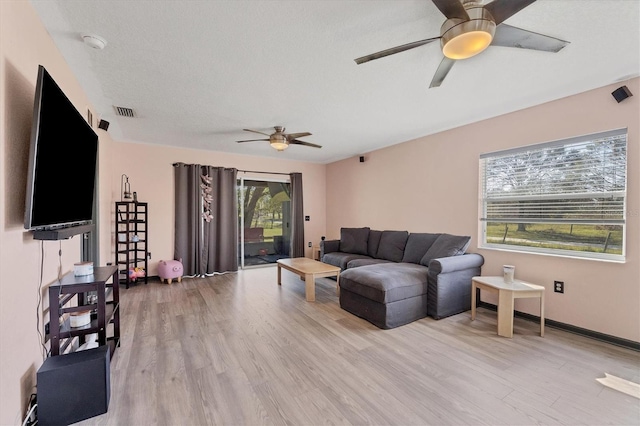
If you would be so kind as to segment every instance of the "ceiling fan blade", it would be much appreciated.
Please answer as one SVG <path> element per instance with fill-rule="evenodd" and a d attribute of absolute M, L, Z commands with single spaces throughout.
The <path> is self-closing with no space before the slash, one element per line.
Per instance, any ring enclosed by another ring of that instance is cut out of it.
<path fill-rule="evenodd" d="M 409 50 L 429 43 L 440 39 L 440 37 L 436 37 L 427 39 L 406 44 L 388 49 L 368 55 L 355 59 L 356 64 L 362 64 L 372 60 L 378 59 L 387 56 Z"/>
<path fill-rule="evenodd" d="M 302 133 L 297 133 L 285 134 L 286 137 L 291 140 L 307 136 L 311 136 L 312 134 L 308 132 L 300 132 Z"/>
<path fill-rule="evenodd" d="M 236 141 L 238 143 L 250 142 L 259 141 L 270 141 L 270 139 L 256 139 L 252 140 L 248 140 Z"/>
<path fill-rule="evenodd" d="M 266 136 L 270 136 L 269 134 L 258 131 L 253 130 L 249 129 L 242 129 L 245 131 L 261 134 Z"/>
<path fill-rule="evenodd" d="M 501 24 L 496 29 L 495 35 L 491 44 L 492 46 L 511 47 L 535 50 L 551 52 L 558 52 L 571 42 L 525 30 L 505 24 Z"/>
<path fill-rule="evenodd" d="M 439 87 L 453 66 L 456 60 L 444 57 L 435 73 L 430 85 L 428 88 Z"/>
<path fill-rule="evenodd" d="M 495 21 L 496 25 L 501 23 L 524 8 L 535 2 L 537 0 L 495 0 L 487 4 L 483 7 L 491 14 Z"/>
<path fill-rule="evenodd" d="M 295 144 L 307 146 L 317 148 L 322 148 L 322 146 L 320 145 L 315 144 L 298 140 L 296 139 L 294 139 L 289 141 L 290 144 Z"/>
<path fill-rule="evenodd" d="M 470 19 L 468 14 L 465 9 L 460 0 L 432 0 L 438 9 L 449 19 L 460 19 L 465 21 Z"/>

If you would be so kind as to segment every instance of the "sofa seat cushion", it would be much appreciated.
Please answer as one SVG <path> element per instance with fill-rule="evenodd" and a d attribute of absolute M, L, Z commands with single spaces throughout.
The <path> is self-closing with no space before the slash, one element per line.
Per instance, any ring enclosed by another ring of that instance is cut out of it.
<path fill-rule="evenodd" d="M 340 251 L 347 253 L 366 255 L 368 254 L 368 242 L 370 227 L 365 227 L 363 228 L 341 228 Z"/>
<path fill-rule="evenodd" d="M 386 230 L 382 232 L 376 258 L 388 260 L 394 262 L 401 262 L 403 257 L 406 243 L 409 235 L 407 231 L 388 231 Z"/>
<path fill-rule="evenodd" d="M 368 259 L 358 259 L 350 260 L 347 265 L 347 269 L 364 266 L 386 263 L 393 263 L 389 261 L 382 259 L 376 259 L 370 258 Z"/>
<path fill-rule="evenodd" d="M 422 295 L 427 293 L 427 286 L 428 268 L 420 265 L 405 263 L 384 263 L 386 264 L 371 265 L 345 270 L 340 276 L 340 287 L 371 300 L 381 303 L 388 303 Z"/>
<path fill-rule="evenodd" d="M 322 262 L 325 263 L 340 267 L 343 270 L 347 269 L 347 264 L 351 261 L 357 259 L 371 259 L 369 256 L 357 254 L 338 252 L 331 252 L 329 253 L 325 253 L 322 258 Z"/>

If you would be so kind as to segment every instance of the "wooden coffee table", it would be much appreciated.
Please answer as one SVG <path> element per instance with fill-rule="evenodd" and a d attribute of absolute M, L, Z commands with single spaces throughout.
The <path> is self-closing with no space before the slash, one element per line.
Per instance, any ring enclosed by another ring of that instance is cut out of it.
<path fill-rule="evenodd" d="M 475 320 L 476 314 L 476 288 L 498 293 L 498 305 L 497 310 L 498 318 L 497 335 L 512 338 L 513 335 L 514 300 L 517 298 L 534 298 L 536 297 L 540 299 L 540 335 L 544 337 L 544 287 L 539 285 L 531 284 L 517 279 L 512 283 L 505 283 L 503 277 L 499 276 L 477 276 L 472 278 L 471 320 Z"/>
<path fill-rule="evenodd" d="M 337 288 L 339 288 L 339 276 L 341 269 L 338 267 L 307 258 L 291 258 L 289 259 L 281 259 L 277 260 L 277 283 L 281 286 L 281 269 L 283 268 L 296 274 L 305 280 L 305 290 L 306 300 L 310 302 L 315 301 L 315 278 L 336 276 Z"/>

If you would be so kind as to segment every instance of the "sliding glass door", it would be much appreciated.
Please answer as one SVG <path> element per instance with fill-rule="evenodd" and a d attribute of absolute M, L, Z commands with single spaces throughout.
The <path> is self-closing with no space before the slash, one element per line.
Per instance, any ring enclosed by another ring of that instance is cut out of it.
<path fill-rule="evenodd" d="M 259 180 L 242 178 L 238 181 L 239 231 L 239 263 L 241 267 L 273 264 L 279 259 L 290 257 L 291 227 L 290 221 L 291 215 L 290 186 L 289 182 L 281 181 Z"/>

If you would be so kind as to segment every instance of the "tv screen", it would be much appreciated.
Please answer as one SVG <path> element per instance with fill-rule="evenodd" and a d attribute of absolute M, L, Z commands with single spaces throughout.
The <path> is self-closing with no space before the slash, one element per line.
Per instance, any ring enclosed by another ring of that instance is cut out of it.
<path fill-rule="evenodd" d="M 36 86 L 27 185 L 25 220 L 25 228 L 33 230 L 52 229 L 81 224 L 91 223 L 93 213 L 94 195 L 98 141 L 97 135 L 51 77 L 44 67 L 40 66 Z"/>

